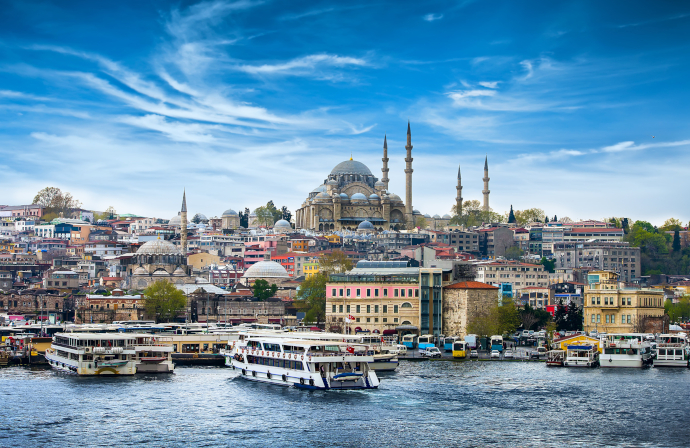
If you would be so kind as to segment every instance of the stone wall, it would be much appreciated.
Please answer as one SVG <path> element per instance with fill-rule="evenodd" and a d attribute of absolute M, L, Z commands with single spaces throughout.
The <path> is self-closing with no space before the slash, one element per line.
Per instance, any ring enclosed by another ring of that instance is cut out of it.
<path fill-rule="evenodd" d="M 497 306 L 497 294 L 495 289 L 452 289 L 444 288 L 443 297 L 443 334 L 447 336 L 457 336 L 462 338 L 468 334 L 467 329 L 467 325 L 476 316 L 487 312 L 491 306 Z"/>

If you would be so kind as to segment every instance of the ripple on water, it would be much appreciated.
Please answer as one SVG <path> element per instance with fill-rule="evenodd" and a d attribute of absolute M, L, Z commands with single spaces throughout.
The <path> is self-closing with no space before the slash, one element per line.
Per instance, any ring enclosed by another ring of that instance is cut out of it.
<path fill-rule="evenodd" d="M 536 363 L 462 362 L 402 362 L 395 373 L 382 375 L 381 387 L 374 391 L 305 391 L 250 382 L 235 377 L 231 370 L 216 368 L 178 368 L 174 375 L 146 375 L 131 377 L 78 377 L 53 371 L 15 368 L 0 370 L 0 391 L 3 408 L 0 424 L 0 445 L 81 447 L 86 446 L 244 446 L 347 447 L 374 446 L 406 447 L 445 446 L 490 447 L 627 446 L 686 446 L 690 433 L 684 422 L 685 404 L 690 402 L 690 372 L 685 369 L 616 370 L 612 369 L 551 369 Z"/>

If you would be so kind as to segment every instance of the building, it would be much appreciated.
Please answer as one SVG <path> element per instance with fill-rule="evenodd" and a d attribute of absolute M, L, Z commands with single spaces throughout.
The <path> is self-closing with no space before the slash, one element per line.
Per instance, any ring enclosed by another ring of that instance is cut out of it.
<path fill-rule="evenodd" d="M 145 289 L 160 279 L 164 279 L 176 284 L 194 283 L 194 279 L 190 278 L 187 263 L 187 259 L 177 247 L 167 240 L 159 239 L 145 242 L 137 251 L 135 255 L 126 260 L 126 276 L 128 287 L 134 289 Z"/>
<path fill-rule="evenodd" d="M 108 296 L 98 295 L 86 295 L 86 298 L 80 302 L 78 310 L 78 316 L 80 323 L 110 323 L 117 321 L 140 320 L 144 318 L 144 312 L 145 308 L 143 295 L 124 295 L 120 290 L 114 290 L 112 295 Z"/>
<path fill-rule="evenodd" d="M 457 336 L 462 338 L 468 334 L 467 325 L 475 318 L 489 311 L 489 309 L 498 303 L 498 287 L 475 281 L 464 281 L 448 285 L 443 288 L 443 310 L 442 314 L 443 324 L 443 334 L 449 336 Z"/>
<path fill-rule="evenodd" d="M 408 122 L 406 169 L 406 205 L 398 195 L 388 192 L 387 141 L 384 137 L 383 180 L 376 178 L 368 167 L 362 163 L 352 159 L 339 163 L 331 172 L 321 185 L 314 189 L 296 212 L 296 227 L 318 231 L 349 230 L 356 230 L 360 223 L 367 220 L 378 230 L 392 230 L 411 229 L 414 225 L 412 214 L 412 179 L 411 134 Z"/>
<path fill-rule="evenodd" d="M 193 271 L 200 271 L 205 268 L 212 265 L 218 265 L 221 261 L 221 257 L 209 253 L 203 252 L 192 254 L 187 257 L 187 265 L 192 267 Z"/>
<path fill-rule="evenodd" d="M 12 289 L 13 283 L 13 277 L 11 272 L 10 271 L 0 270 L 0 291 L 6 292 Z"/>
<path fill-rule="evenodd" d="M 617 272 L 621 281 L 632 282 L 641 276 L 641 255 L 640 248 L 631 246 L 626 242 L 609 242 L 593 241 L 591 242 L 559 242 L 553 244 L 553 251 L 555 258 L 555 266 L 557 270 L 567 269 L 602 270 Z"/>
<path fill-rule="evenodd" d="M 79 273 L 69 270 L 53 270 L 47 272 L 43 282 L 43 287 L 46 289 L 69 289 L 73 290 L 79 288 L 80 282 Z"/>
<path fill-rule="evenodd" d="M 44 207 L 40 205 L 32 204 L 30 205 L 8 206 L 0 207 L 0 218 L 7 218 L 26 217 L 39 218 L 43 216 L 44 212 Z"/>
<path fill-rule="evenodd" d="M 544 266 L 511 261 L 497 261 L 493 262 L 476 263 L 476 280 L 484 283 L 497 285 L 504 284 L 511 284 L 514 297 L 520 297 L 520 290 L 526 287 L 534 286 L 543 287 L 547 287 L 549 283 L 548 272 L 544 270 Z"/>
<path fill-rule="evenodd" d="M 450 231 L 430 231 L 426 232 L 430 235 L 430 241 L 449 245 L 459 252 L 479 253 L 479 234 L 475 232 L 456 230 Z"/>
<path fill-rule="evenodd" d="M 478 230 L 478 242 L 480 254 L 485 257 L 492 258 L 504 257 L 507 249 L 515 245 L 513 229 L 503 226 L 496 226 Z"/>
<path fill-rule="evenodd" d="M 229 210 L 224 211 L 221 217 L 221 229 L 235 230 L 240 227 L 240 218 L 238 213 L 231 209 L 227 209 Z"/>
<path fill-rule="evenodd" d="M 593 331 L 611 333 L 666 333 L 668 329 L 668 320 L 664 318 L 664 290 L 659 290 L 635 287 L 620 281 L 617 273 L 609 271 L 592 271 L 588 276 L 588 283 L 585 287 L 584 312 L 584 330 L 588 332 Z"/>
<path fill-rule="evenodd" d="M 348 325 L 350 331 L 367 331 L 384 334 L 396 334 L 396 328 L 402 326 L 422 334 L 441 334 L 442 316 L 442 270 L 411 267 L 409 262 L 382 262 L 360 261 L 355 268 L 346 273 L 330 275 L 326 289 L 326 316 L 327 326 L 334 331 L 342 331 L 346 319 L 350 315 L 356 319 Z"/>

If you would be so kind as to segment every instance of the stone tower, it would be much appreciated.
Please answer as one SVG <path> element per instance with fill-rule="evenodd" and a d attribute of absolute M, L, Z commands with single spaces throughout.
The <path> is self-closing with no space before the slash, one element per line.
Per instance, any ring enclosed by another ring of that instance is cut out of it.
<path fill-rule="evenodd" d="M 490 192 L 489 187 L 489 181 L 490 179 L 488 173 L 488 155 L 485 159 L 484 174 L 483 183 L 484 181 L 484 188 L 482 192 L 483 194 L 483 211 L 490 211 L 489 200 L 489 196 Z"/>
<path fill-rule="evenodd" d="M 411 143 L 411 137 L 410 124 L 408 119 L 407 142 L 406 147 L 407 155 L 405 159 L 406 165 L 405 173 L 406 175 L 406 188 L 405 211 L 405 218 L 407 229 L 412 230 L 414 227 L 414 222 L 412 200 L 412 172 L 413 174 L 412 163 L 413 159 L 411 155 L 411 151 L 413 147 Z"/>
<path fill-rule="evenodd" d="M 181 220 L 180 239 L 181 245 L 181 249 L 182 255 L 186 257 L 187 253 L 187 217 L 186 194 L 186 190 L 183 193 L 183 198 L 180 216 Z"/>
<path fill-rule="evenodd" d="M 458 215 L 462 215 L 462 204 L 463 200 L 462 195 L 462 191 L 461 176 L 460 165 L 458 169 L 457 181 L 457 185 L 456 190 L 457 190 L 456 205 L 456 211 Z"/>
<path fill-rule="evenodd" d="M 384 136 L 383 152 L 383 156 L 382 160 L 383 162 L 382 174 L 383 176 L 381 180 L 385 185 L 386 192 L 389 188 L 389 184 L 388 171 L 389 173 L 388 163 L 389 159 L 387 155 L 387 141 L 386 136 Z"/>

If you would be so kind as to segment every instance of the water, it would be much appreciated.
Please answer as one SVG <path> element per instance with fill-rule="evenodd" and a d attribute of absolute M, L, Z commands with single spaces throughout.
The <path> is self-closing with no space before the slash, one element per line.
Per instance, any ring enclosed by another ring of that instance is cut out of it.
<path fill-rule="evenodd" d="M 258 384 L 235 378 L 232 370 L 220 368 L 178 368 L 172 376 L 79 377 L 48 370 L 0 369 L 0 446 L 26 447 L 171 446 L 380 447 L 435 447 L 439 446 L 498 447 L 615 446 L 626 447 L 689 446 L 690 429 L 685 421 L 690 400 L 690 372 L 686 369 L 653 369 L 637 370 L 548 368 L 542 363 L 500 362 L 402 362 L 397 372 L 382 376 L 381 388 L 371 391 L 315 392 Z"/>

